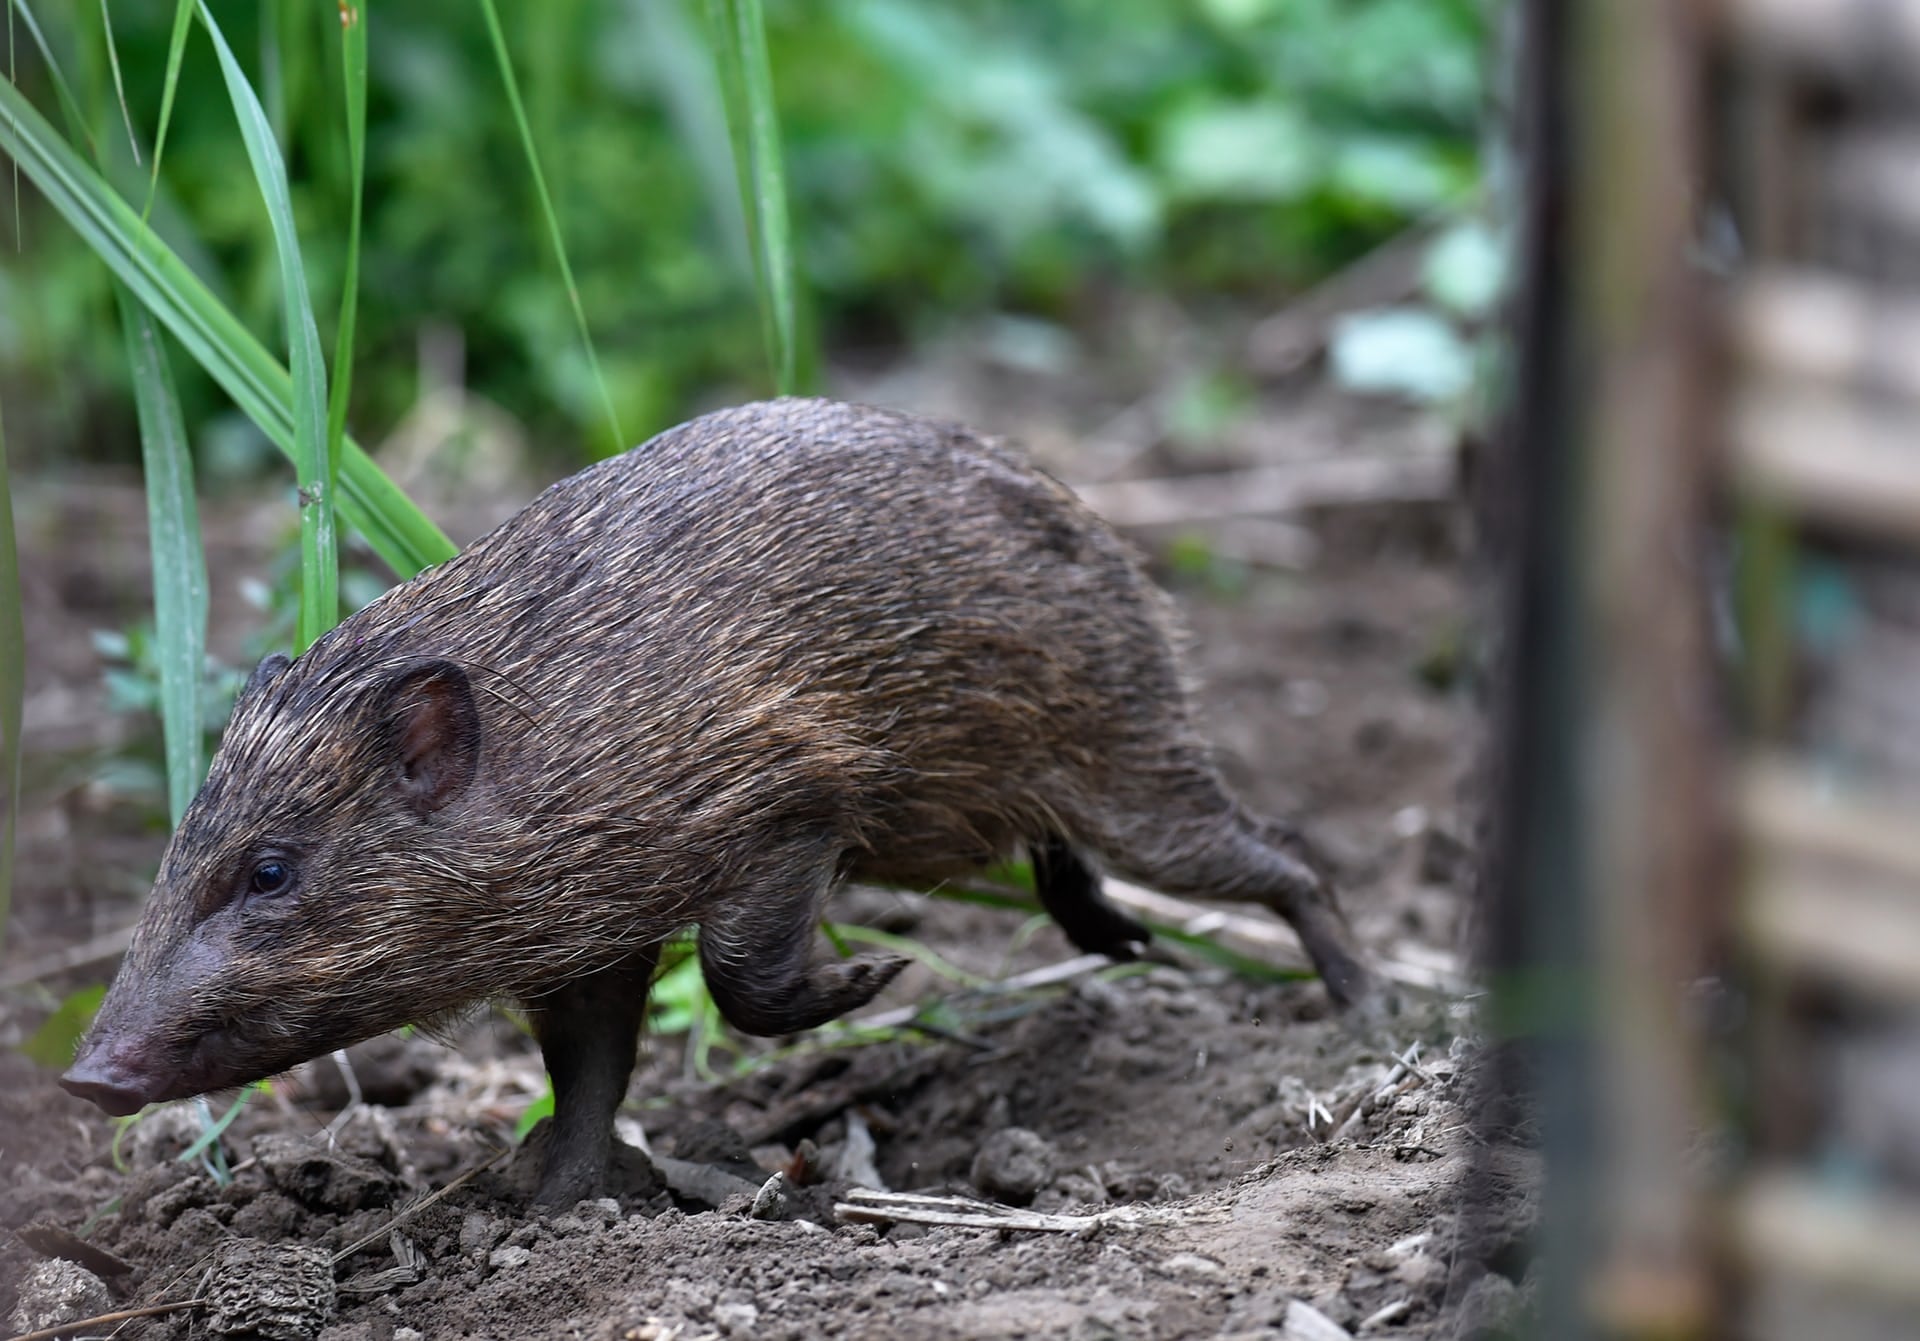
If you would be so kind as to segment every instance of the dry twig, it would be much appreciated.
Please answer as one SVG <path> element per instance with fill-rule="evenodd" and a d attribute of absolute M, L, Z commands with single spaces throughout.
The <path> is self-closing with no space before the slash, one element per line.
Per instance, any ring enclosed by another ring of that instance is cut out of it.
<path fill-rule="evenodd" d="M 971 1198 L 877 1191 L 855 1187 L 833 1208 L 837 1217 L 846 1222 L 879 1224 L 902 1223 L 1035 1232 L 1082 1233 L 1111 1228 L 1134 1229 L 1165 1227 L 1194 1220 L 1197 1215 L 1184 1209 L 1129 1206 L 1082 1215 L 1035 1212 Z"/>
<path fill-rule="evenodd" d="M 7 1341 L 57 1341 L 74 1333 L 101 1325 L 122 1323 L 147 1317 L 158 1316 L 204 1306 L 209 1302 L 206 1298 L 196 1297 L 189 1299 L 122 1310 L 67 1322 L 52 1327 L 16 1335 Z"/>

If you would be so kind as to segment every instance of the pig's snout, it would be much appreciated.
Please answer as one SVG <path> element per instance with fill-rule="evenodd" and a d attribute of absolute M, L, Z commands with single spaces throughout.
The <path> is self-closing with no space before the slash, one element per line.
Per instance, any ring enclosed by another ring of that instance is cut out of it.
<path fill-rule="evenodd" d="M 155 1100 L 160 1088 L 151 1072 L 139 1064 L 139 1059 L 99 1042 L 90 1042 L 58 1082 L 68 1092 L 92 1102 L 109 1115 L 117 1117 L 133 1114 Z"/>

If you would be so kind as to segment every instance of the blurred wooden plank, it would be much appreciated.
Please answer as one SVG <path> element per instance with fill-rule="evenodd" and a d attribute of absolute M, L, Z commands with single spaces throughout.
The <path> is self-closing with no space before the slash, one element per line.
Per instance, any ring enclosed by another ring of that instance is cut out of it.
<path fill-rule="evenodd" d="M 1179 477 L 1120 481 L 1079 486 L 1076 492 L 1084 502 L 1116 527 L 1135 528 L 1204 524 L 1225 518 L 1291 514 L 1314 508 L 1387 503 L 1428 503 L 1445 500 L 1453 495 L 1455 470 L 1451 452 L 1401 458 L 1353 453 L 1260 468 Z"/>
<path fill-rule="evenodd" d="M 1770 847 L 1785 847 L 1816 856 L 1837 858 L 1884 869 L 1891 877 L 1912 881 L 1920 891 L 1920 825 L 1911 808 L 1888 799 L 1855 793 L 1840 794 L 1804 769 L 1779 759 L 1762 759 L 1746 766 L 1740 779 L 1739 818 L 1750 834 Z"/>
<path fill-rule="evenodd" d="M 1816 152 L 1808 155 L 1804 183 L 1818 199 L 1810 203 L 1808 218 L 1829 227 L 1842 227 L 1854 231 L 1873 230 L 1904 242 L 1920 241 L 1920 132 L 1908 125 L 1862 124 L 1856 122 L 1819 134 Z"/>
<path fill-rule="evenodd" d="M 1741 284 L 1728 308 L 1728 335 L 1733 349 L 1755 379 L 1789 377 L 1902 396 L 1920 402 L 1920 294 L 1890 294 L 1852 279 L 1819 271 L 1778 268 L 1757 272 Z"/>
<path fill-rule="evenodd" d="M 1833 77 L 1860 80 L 1902 78 L 1911 83 L 1915 69 L 1920 69 L 1920 0 L 1726 0 L 1720 8 L 1730 29 L 1765 57 Z"/>
<path fill-rule="evenodd" d="M 1907 1001 L 1920 1001 L 1920 889 L 1873 878 L 1872 874 L 1789 861 L 1773 863 L 1753 881 L 1745 919 L 1749 941 L 1756 953 L 1778 966 L 1817 975 L 1856 990 Z"/>
<path fill-rule="evenodd" d="M 1920 836 L 1911 817 L 1889 803 L 1834 795 L 1802 771 L 1771 761 L 1747 769 L 1737 803 L 1755 860 L 1743 926 L 1751 946 L 1761 957 L 1784 968 L 1812 972 L 1848 986 L 1908 1000 L 1920 1000 Z"/>
<path fill-rule="evenodd" d="M 1732 473 L 1739 485 L 1801 518 L 1906 543 L 1920 543 L 1920 445 L 1910 417 L 1834 392 L 1753 385 L 1736 393 L 1727 419 Z"/>
<path fill-rule="evenodd" d="M 1772 1170 L 1754 1177 L 1735 1197 L 1728 1220 L 1735 1248 L 1755 1275 L 1792 1275 L 1845 1289 L 1920 1302 L 1920 1205 L 1883 1194 L 1834 1192 L 1803 1175 Z"/>

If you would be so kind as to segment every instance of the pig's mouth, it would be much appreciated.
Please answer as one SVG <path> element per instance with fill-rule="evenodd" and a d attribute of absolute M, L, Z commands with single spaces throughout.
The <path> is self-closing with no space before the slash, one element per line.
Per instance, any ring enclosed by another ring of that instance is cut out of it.
<path fill-rule="evenodd" d="M 226 1026 L 216 1026 L 199 1033 L 184 1048 L 162 1044 L 153 1039 L 120 1039 L 109 1036 L 91 1039 L 59 1082 L 65 1090 L 90 1101 L 112 1117 L 128 1116 L 149 1105 L 245 1084 L 259 1076 L 242 1073 L 242 1066 L 236 1064 L 233 1034 Z"/>

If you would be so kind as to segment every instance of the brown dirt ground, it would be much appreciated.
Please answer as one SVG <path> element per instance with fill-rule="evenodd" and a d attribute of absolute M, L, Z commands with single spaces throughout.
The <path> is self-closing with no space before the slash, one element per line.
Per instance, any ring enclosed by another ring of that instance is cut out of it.
<path fill-rule="evenodd" d="M 50 1223 L 130 1263 L 108 1292 L 115 1307 L 193 1295 L 216 1259 L 229 1286 L 266 1279 L 233 1255 L 235 1239 L 337 1250 L 369 1233 L 373 1244 L 333 1265 L 339 1288 L 325 1338 L 878 1338 L 1318 1336 L 1298 1300 L 1350 1332 L 1452 1337 L 1514 1287 L 1461 1261 L 1455 1235 L 1472 1144 L 1461 1113 L 1472 1047 L 1469 1008 L 1448 995 L 1404 993 L 1400 1013 L 1363 1026 L 1330 1018 L 1317 983 L 1252 981 L 1178 953 L 1175 963 L 1096 972 L 1028 992 L 967 994 L 925 968 L 908 972 L 877 1009 L 946 996 L 950 1037 L 903 1036 L 863 1045 L 831 1028 L 733 1075 L 731 1052 L 714 1054 L 725 1079 L 704 1079 L 676 1037 L 650 1043 L 628 1109 L 670 1177 L 631 1160 L 618 1197 L 548 1216 L 524 1208 L 530 1159 L 507 1161 L 380 1233 L 406 1204 L 483 1161 L 542 1087 L 530 1042 L 498 1012 L 468 1023 L 453 1050 L 418 1038 L 376 1040 L 350 1054 L 368 1104 L 348 1109 L 340 1068 L 322 1059 L 250 1104 L 221 1140 L 230 1182 L 178 1156 L 200 1127 L 192 1104 L 151 1114 L 124 1134 L 10 1048 L 0 1061 L 0 1227 Z M 1425 515 L 1327 521 L 1308 571 L 1233 573 L 1234 591 L 1183 588 L 1206 699 L 1231 779 L 1257 807 L 1299 817 L 1337 865 L 1351 919 L 1374 952 L 1429 967 L 1459 963 L 1470 873 L 1462 798 L 1473 765 L 1475 718 L 1463 691 L 1430 683 L 1460 637 L 1466 607 L 1448 527 Z M 140 496 L 124 478 L 35 481 L 20 494 L 31 664 L 29 760 L 17 906 L 0 979 L 131 919 L 165 837 L 147 800 L 92 779 L 102 756 L 150 747 L 151 724 L 106 715 L 88 630 L 129 623 L 144 583 Z M 836 914 L 906 932 L 966 971 L 998 977 L 1074 957 L 1056 931 L 1011 913 L 912 895 L 853 891 Z M 1072 1233 L 843 1223 L 830 1208 L 853 1180 L 893 1188 L 1028 1198 L 1039 1211 L 1115 1214 Z M 255 500 L 210 509 L 218 649 L 236 654 L 236 574 L 262 574 L 280 524 Z M 18 1043 L 66 991 L 107 974 L 110 958 L 0 991 L 0 1040 Z M 1331 416 L 1355 435 L 1405 433 L 1409 417 L 1311 395 L 1265 412 L 1261 442 L 1285 441 L 1288 415 Z M 750 1189 L 798 1161 L 816 1185 L 791 1189 L 782 1218 L 752 1218 Z M 7 1317 L 36 1254 L 11 1236 L 0 1247 L 0 1319 Z M 185 1313 L 130 1325 L 122 1336 L 201 1336 L 209 1322 Z M 1020 429 L 1017 398 L 980 396 L 978 421 Z M 1388 1078 L 1396 1057 L 1415 1044 L 1418 1069 Z M 1512 1156 L 1514 1186 L 1530 1181 L 1524 1156 Z"/>

